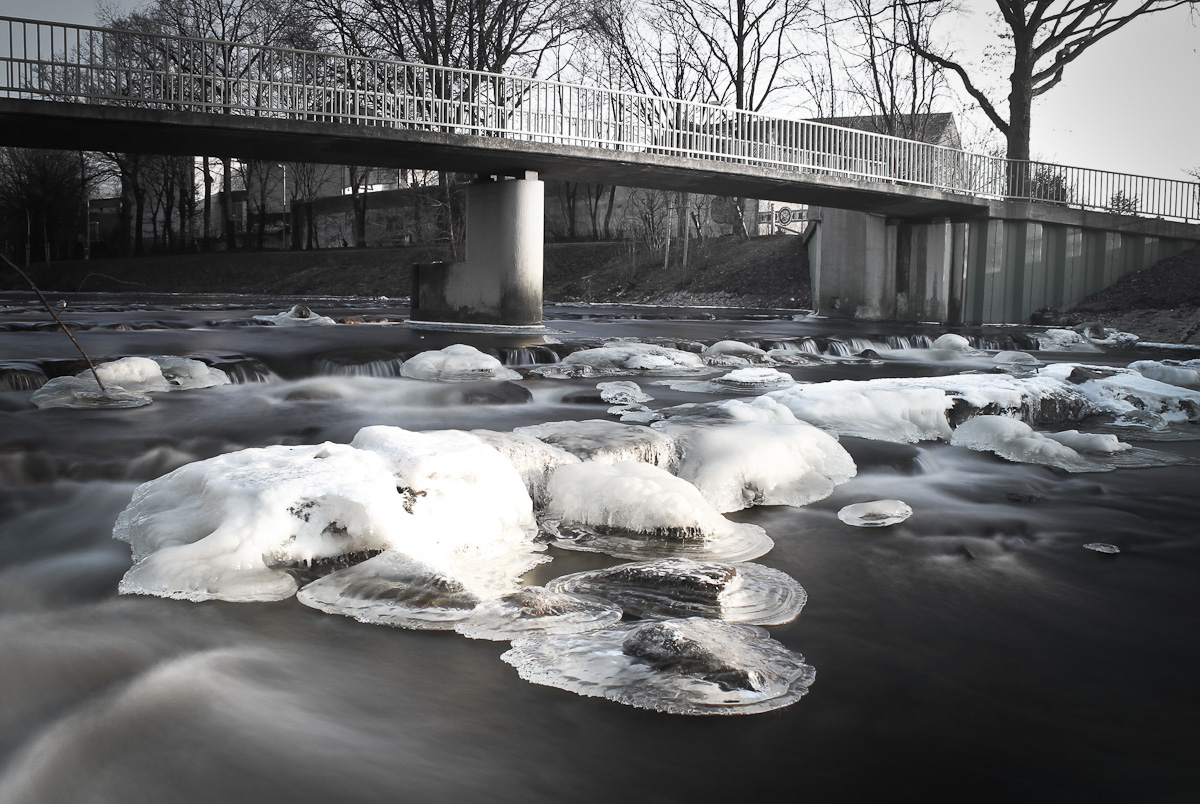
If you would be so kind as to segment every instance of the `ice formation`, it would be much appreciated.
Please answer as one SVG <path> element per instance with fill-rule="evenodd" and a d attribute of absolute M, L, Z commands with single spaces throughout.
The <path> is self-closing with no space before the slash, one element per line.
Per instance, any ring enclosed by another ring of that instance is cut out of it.
<path fill-rule="evenodd" d="M 1090 453 L 1108 455 L 1132 449 L 1131 445 L 1121 442 L 1115 435 L 1107 434 L 1083 433 L 1073 429 L 1059 432 L 1044 434 L 1049 438 L 1080 453 Z"/>
<path fill-rule="evenodd" d="M 515 428 L 514 432 L 532 436 L 575 455 L 581 459 L 609 463 L 625 460 L 635 460 L 668 469 L 672 468 L 676 459 L 676 446 L 669 436 L 642 425 L 618 423 L 606 420 L 554 422 Z"/>
<path fill-rule="evenodd" d="M 405 510 L 390 473 L 381 456 L 345 445 L 326 443 L 318 446 L 256 448 L 234 452 L 190 464 L 140 486 L 114 526 L 114 537 L 130 543 L 135 563 L 120 583 L 119 591 L 191 600 L 265 601 L 289 598 L 297 588 L 288 568 L 327 558 L 382 549 L 418 536 L 419 523 Z"/>
<path fill-rule="evenodd" d="M 1118 554 L 1120 551 L 1118 547 L 1114 545 L 1106 543 L 1092 542 L 1083 545 L 1085 549 L 1104 554 Z"/>
<path fill-rule="evenodd" d="M 756 363 L 769 363 L 773 362 L 766 351 L 735 340 L 723 340 L 710 345 L 703 350 L 702 355 L 704 362 L 711 366 L 745 366 Z"/>
<path fill-rule="evenodd" d="M 652 401 L 653 397 L 643 392 L 637 383 L 630 381 L 611 381 L 598 383 L 596 387 L 600 392 L 602 401 L 617 405 L 628 405 Z"/>
<path fill-rule="evenodd" d="M 580 457 L 528 434 L 485 430 L 472 430 L 472 434 L 478 437 L 510 461 L 519 474 L 536 509 L 544 508 L 546 500 L 546 488 L 550 477 L 559 466 L 580 462 Z"/>
<path fill-rule="evenodd" d="M 1006 351 L 999 351 L 993 358 L 993 362 L 1003 366 L 1038 367 L 1044 365 L 1042 362 L 1032 355 L 1026 352 L 1005 350 Z"/>
<path fill-rule="evenodd" d="M 1073 330 L 1063 329 L 1049 329 L 1036 336 L 1039 342 L 1039 349 L 1047 351 L 1082 351 L 1095 352 L 1100 350 L 1081 335 Z"/>
<path fill-rule="evenodd" d="M 153 400 L 148 394 L 129 391 L 122 387 L 106 383 L 103 391 L 90 374 L 86 377 L 59 377 L 51 379 L 31 394 L 30 402 L 39 408 L 105 409 L 110 408 L 128 408 L 139 407 L 151 404 Z"/>
<path fill-rule="evenodd" d="M 1148 360 L 1132 362 L 1127 368 L 1135 371 L 1152 380 L 1192 390 L 1200 390 L 1200 370 L 1186 365 Z"/>
<path fill-rule="evenodd" d="M 700 619 L 674 619 L 655 622 L 626 624 L 575 634 L 519 638 L 501 658 L 516 668 L 520 677 L 530 682 L 646 709 L 685 715 L 729 715 L 765 712 L 792 704 L 805 694 L 815 678 L 815 670 L 802 657 L 769 637 L 763 628 Z"/>
<path fill-rule="evenodd" d="M 449 630 L 473 611 L 480 601 L 468 584 L 446 572 L 417 561 L 402 553 L 387 551 L 355 565 L 329 574 L 301 588 L 296 595 L 300 603 L 327 613 L 348 616 L 365 623 L 421 630 Z"/>
<path fill-rule="evenodd" d="M 534 634 L 570 634 L 612 626 L 621 619 L 622 611 L 616 604 L 598 598 L 551 591 L 539 586 L 530 586 L 497 599 L 486 601 L 477 606 L 468 617 L 455 624 L 455 630 L 469 638 L 493 640 L 512 640 L 520 636 Z"/>
<path fill-rule="evenodd" d="M 699 616 L 728 621 L 761 625 L 784 624 L 796 618 L 807 601 L 807 593 L 794 579 L 778 570 L 757 564 L 691 560 L 687 558 L 667 558 L 648 561 L 632 562 L 605 569 L 569 574 L 547 583 L 547 589 L 599 597 L 616 603 L 630 616 L 646 619 Z"/>
<path fill-rule="evenodd" d="M 695 485 L 719 512 L 732 512 L 754 505 L 803 505 L 828 497 L 836 486 L 856 476 L 857 468 L 852 458 L 833 436 L 805 422 L 799 421 L 784 407 L 768 408 L 765 404 L 734 406 L 724 403 L 718 410 L 738 416 L 761 415 L 774 421 L 762 421 L 751 418 L 689 422 L 685 419 L 670 419 L 653 425 L 673 437 L 680 452 L 677 474 Z"/>
<path fill-rule="evenodd" d="M 921 387 L 918 381 L 857 381 L 845 380 L 795 386 L 788 389 L 770 392 L 769 396 L 785 406 L 799 419 L 840 435 L 909 443 L 918 441 L 948 438 L 951 431 L 946 414 L 955 402 L 940 388 Z"/>
<path fill-rule="evenodd" d="M 507 368 L 496 358 L 486 354 L 471 346 L 463 344 L 454 344 L 443 349 L 422 352 L 405 361 L 401 368 L 401 376 L 415 379 L 448 382 L 464 382 L 482 380 L 521 380 L 520 373 Z"/>
<path fill-rule="evenodd" d="M 1025 423 L 1009 417 L 988 415 L 976 417 L 958 426 L 949 443 L 980 451 L 990 451 L 1004 458 L 1015 462 L 1047 465 L 1073 472 L 1103 471 L 1112 468 L 1081 456 L 1075 449 L 1035 431 Z"/>
<path fill-rule="evenodd" d="M 594 376 L 651 374 L 672 375 L 699 374 L 711 371 L 700 356 L 693 353 L 658 345 L 634 342 L 613 342 L 601 347 L 574 352 L 557 364 L 534 368 L 535 372 L 547 377 L 587 377 Z"/>
<path fill-rule="evenodd" d="M 263 323 L 279 326 L 316 326 L 332 325 L 336 323 L 332 318 L 316 314 L 306 306 L 298 303 L 286 312 L 275 315 L 255 315 L 254 319 Z"/>
<path fill-rule="evenodd" d="M 760 526 L 732 522 L 719 514 L 694 485 L 651 464 L 629 461 L 606 464 L 589 461 L 559 468 L 551 478 L 543 527 L 552 535 L 555 546 L 604 553 L 620 558 L 639 558 L 677 556 L 726 561 L 745 561 L 769 552 L 774 543 Z"/>
<path fill-rule="evenodd" d="M 838 510 L 838 518 L 844 523 L 858 527 L 885 527 L 902 522 L 909 518 L 913 512 L 910 506 L 900 500 L 886 499 L 848 505 Z"/>

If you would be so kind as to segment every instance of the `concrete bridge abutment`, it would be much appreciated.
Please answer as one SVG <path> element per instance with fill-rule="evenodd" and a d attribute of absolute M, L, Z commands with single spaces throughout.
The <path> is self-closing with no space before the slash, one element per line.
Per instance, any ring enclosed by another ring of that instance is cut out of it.
<path fill-rule="evenodd" d="M 814 308 L 819 314 L 868 320 L 922 321 L 971 324 L 1024 322 L 1040 308 L 1069 309 L 1127 274 L 1184 251 L 1200 241 L 1200 226 L 1048 206 L 1012 203 L 991 205 L 988 215 L 965 221 L 937 218 L 915 222 L 851 211 L 830 209 L 810 210 L 809 253 Z"/>
<path fill-rule="evenodd" d="M 518 178 L 485 178 L 471 185 L 466 190 L 465 256 L 462 261 L 416 265 L 413 270 L 411 317 L 415 321 L 514 326 L 537 326 L 542 324 L 544 224 L 544 186 L 535 173 L 526 173 Z"/>

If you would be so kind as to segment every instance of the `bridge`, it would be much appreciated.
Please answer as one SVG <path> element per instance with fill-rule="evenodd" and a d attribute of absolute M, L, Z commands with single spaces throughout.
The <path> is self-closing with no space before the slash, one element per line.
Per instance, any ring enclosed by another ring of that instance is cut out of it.
<path fill-rule="evenodd" d="M 814 299 L 827 310 L 858 315 L 968 321 L 1007 320 L 1032 302 L 1027 266 L 1046 259 L 1029 254 L 1014 263 L 1015 250 L 1041 252 L 1044 232 L 1068 260 L 1076 251 L 1084 271 L 1102 281 L 1114 271 L 1090 265 L 1085 231 L 1137 238 L 1136 248 L 1122 249 L 1119 274 L 1175 252 L 1200 238 L 1200 184 L 999 158 L 837 126 L 597 87 L 373 58 L 0 17 L 0 144 L 30 147 L 221 156 L 453 171 L 494 178 L 468 188 L 467 260 L 418 271 L 413 317 L 527 324 L 541 320 L 542 183 L 544 178 L 804 203 L 824 209 L 809 247 L 814 259 Z M 987 285 L 1002 267 L 1005 278 L 999 290 Z M 906 297 L 903 310 L 887 309 L 891 297 Z M 1060 291 L 1071 284 L 1053 268 Z M 1017 243 L 1012 236 L 1016 220 L 1024 223 Z M 1043 277 L 1045 300 L 1057 298 Z"/>

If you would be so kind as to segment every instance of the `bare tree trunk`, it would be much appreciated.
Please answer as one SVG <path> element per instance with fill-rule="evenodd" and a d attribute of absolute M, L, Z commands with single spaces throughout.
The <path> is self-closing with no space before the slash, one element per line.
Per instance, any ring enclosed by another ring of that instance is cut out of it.
<path fill-rule="evenodd" d="M 226 246 L 227 250 L 232 251 L 237 249 L 237 236 L 234 215 L 232 193 L 232 158 L 222 156 L 221 160 L 223 173 L 222 180 L 222 208 Z"/>
<path fill-rule="evenodd" d="M 204 190 L 203 201 L 203 247 L 206 252 L 211 248 L 211 200 L 213 179 L 210 168 L 209 157 L 205 156 L 202 160 Z"/>

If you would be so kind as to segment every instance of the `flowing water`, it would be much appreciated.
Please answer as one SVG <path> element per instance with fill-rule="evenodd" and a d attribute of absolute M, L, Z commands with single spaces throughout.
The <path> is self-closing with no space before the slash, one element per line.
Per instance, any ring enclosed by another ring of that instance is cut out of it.
<path fill-rule="evenodd" d="M 116 594 L 130 561 L 129 545 L 111 539 L 113 524 L 139 484 L 193 461 L 248 447 L 350 441 L 363 425 L 504 430 L 551 421 L 613 418 L 594 392 L 598 379 L 555 379 L 531 371 L 608 338 L 637 338 L 693 348 L 723 340 L 829 356 L 820 365 L 779 367 L 800 382 L 941 375 L 985 368 L 986 359 L 947 359 L 929 348 L 939 329 L 829 322 L 777 312 L 600 307 L 547 308 L 550 337 L 425 331 L 371 320 L 400 321 L 407 309 L 389 300 L 305 299 L 315 311 L 336 318 L 359 314 L 365 325 L 266 327 L 252 317 L 285 311 L 294 300 L 70 297 L 63 313 L 93 358 L 173 354 L 201 358 L 233 377 L 232 385 L 156 395 L 153 405 L 127 410 L 36 409 L 29 398 L 46 377 L 77 373 L 83 362 L 26 295 L 0 299 L 0 404 L 0 802 L 490 802 L 795 800 L 1114 801 L 1185 801 L 1200 789 L 1194 673 L 1200 659 L 1200 469 L 1195 464 L 1072 474 L 933 441 L 910 444 L 841 437 L 859 472 L 827 498 L 802 507 L 765 506 L 729 515 L 767 530 L 776 547 L 756 561 L 787 573 L 807 589 L 808 603 L 798 618 L 769 632 L 818 671 L 810 693 L 790 707 L 743 717 L 687 717 L 655 713 L 525 682 L 499 658 L 507 644 L 367 625 L 285 601 L 269 603 L 192 602 Z M 400 364 L 415 353 L 455 343 L 491 350 L 523 375 L 519 382 L 439 383 L 397 379 Z M 888 528 L 850 528 L 836 516 L 845 505 L 883 498 L 904 500 L 914 514 Z M 1194 355 L 1131 346 L 1097 353 L 1037 352 L 1041 360 L 1109 365 Z M 1185 423 L 1164 435 L 1128 430 L 1121 439 L 1157 452 L 1200 460 L 1200 446 Z M 616 558 L 549 548 L 554 560 L 531 572 L 530 582 L 616 564 Z M 652 408 L 721 398 L 719 389 L 678 390 L 637 375 Z M 966 332 L 981 349 L 1035 349 L 1022 329 Z M 1082 549 L 1092 541 L 1117 545 L 1115 556 Z M 870 348 L 879 360 L 853 358 Z"/>

